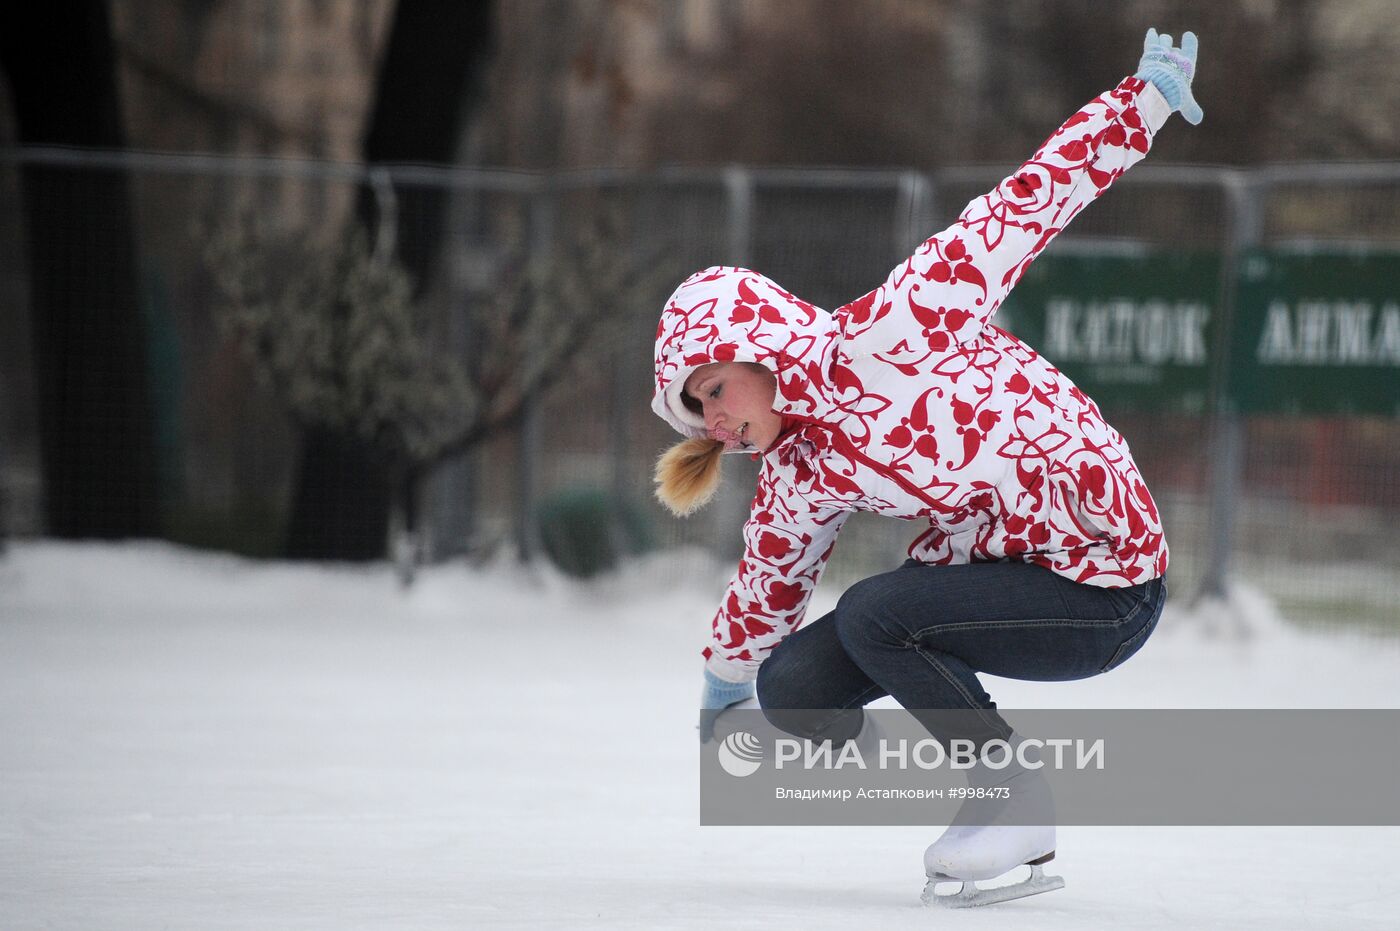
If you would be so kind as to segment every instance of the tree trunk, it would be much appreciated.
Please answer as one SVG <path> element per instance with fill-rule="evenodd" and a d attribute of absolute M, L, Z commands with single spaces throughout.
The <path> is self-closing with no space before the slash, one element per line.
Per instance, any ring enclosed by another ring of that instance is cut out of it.
<path fill-rule="evenodd" d="M 399 0 L 380 69 L 364 147 L 365 163 L 453 163 L 466 117 L 478 97 L 477 78 L 490 49 L 491 2 L 440 3 L 429 0 Z M 372 559 L 384 557 L 388 538 L 392 491 L 388 469 L 377 464 L 365 443 L 351 436 L 331 436 L 323 431 L 307 431 L 303 447 L 288 548 L 289 555 L 304 558 Z M 447 192 L 438 188 L 400 187 L 394 192 L 397 203 L 396 255 L 414 279 L 415 293 L 420 296 L 430 280 L 440 249 Z M 373 191 L 365 189 L 358 200 L 358 220 L 372 232 L 380 219 Z"/>
<path fill-rule="evenodd" d="M 480 97 L 479 78 L 490 51 L 493 3 L 440 3 L 433 0 L 399 0 L 385 52 L 363 147 L 366 164 L 424 163 L 449 165 L 455 161 L 463 130 Z M 448 193 L 445 189 L 398 185 L 394 191 L 398 203 L 396 241 L 398 258 L 414 279 L 416 294 L 421 294 L 430 281 L 439 255 Z M 363 189 L 359 202 L 359 220 L 372 232 L 380 220 L 372 192 Z"/>
<path fill-rule="evenodd" d="M 387 538 L 388 480 L 384 466 L 376 461 L 367 445 L 354 436 L 325 428 L 308 427 L 303 429 L 295 498 L 287 533 L 285 555 L 292 559 L 374 560 L 383 557 Z"/>
<path fill-rule="evenodd" d="M 27 166 L 20 173 L 28 253 L 30 300 L 47 532 L 65 538 L 153 536 L 158 530 L 159 507 L 145 332 L 138 295 L 138 276 L 127 177 L 123 171 L 67 167 Z M 12 4 L 0 18 L 0 59 L 9 82 L 21 144 L 120 148 L 125 146 L 107 6 L 103 0 L 86 0 L 40 9 L 30 4 Z"/>

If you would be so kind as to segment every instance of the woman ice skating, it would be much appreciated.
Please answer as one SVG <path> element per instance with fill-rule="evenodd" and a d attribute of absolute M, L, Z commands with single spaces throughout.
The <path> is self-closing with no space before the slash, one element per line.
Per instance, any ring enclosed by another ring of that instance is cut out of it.
<path fill-rule="evenodd" d="M 1122 436 L 1105 421 L 1097 405 L 1034 350 L 992 323 L 993 314 L 1030 263 L 1076 215 L 1144 156 L 1172 111 L 1197 124 L 1202 112 L 1190 93 L 1198 42 L 1189 31 L 1177 49 L 1170 36 L 1149 30 L 1138 71 L 1075 113 L 1012 176 L 968 205 L 954 225 L 928 239 L 876 289 L 831 314 L 801 300 L 758 273 L 734 267 L 710 267 L 687 278 L 668 300 L 657 332 L 653 410 L 688 438 L 663 456 L 657 467 L 658 494 L 676 513 L 690 513 L 714 491 L 722 452 L 743 451 L 762 457 L 757 489 L 743 535 L 746 550 L 717 612 L 704 657 L 702 707 L 710 714 L 755 695 L 773 724 L 804 737 L 859 740 L 866 717 L 857 709 L 887 694 L 915 714 L 936 739 L 1016 740 L 976 673 L 1040 681 L 1074 680 L 1109 671 L 1136 653 L 1151 634 L 1164 607 L 1168 550 L 1157 508 Z M 973 768 L 973 783 L 1010 787 L 1015 810 L 966 812 L 925 852 L 926 900 L 955 905 L 983 904 L 1060 887 L 1039 868 L 1056 853 L 1049 789 L 1037 770 Z M 921 523 L 903 566 L 851 585 L 831 613 L 797 630 L 843 522 L 857 509 Z M 1032 863 L 1031 880 L 992 891 L 974 883 Z M 961 882 L 957 894 L 934 894 L 936 882 Z"/>

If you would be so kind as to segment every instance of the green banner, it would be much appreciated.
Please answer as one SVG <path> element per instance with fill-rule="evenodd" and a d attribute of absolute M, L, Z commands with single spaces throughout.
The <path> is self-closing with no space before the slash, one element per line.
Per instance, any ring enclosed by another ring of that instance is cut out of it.
<path fill-rule="evenodd" d="M 1202 413 L 1208 401 L 1209 359 L 1216 345 L 1214 322 L 1222 262 L 1216 254 L 1154 253 L 1116 256 L 1045 256 L 1034 262 L 997 315 L 997 323 L 1017 334 L 1109 410 Z M 1242 413 L 1375 414 L 1400 417 L 1400 253 L 1317 254 L 1256 250 L 1241 257 L 1231 337 L 1226 402 Z"/>
<path fill-rule="evenodd" d="M 996 322 L 1027 342 L 1107 410 L 1202 413 L 1207 405 L 1213 310 L 1219 293 L 1220 257 L 1210 253 L 1156 253 L 1111 256 L 1041 256 L 1031 265 L 996 316 Z"/>
<path fill-rule="evenodd" d="M 1259 251 L 1246 256 L 1241 265 L 1232 338 L 1228 395 L 1239 411 L 1252 413 L 1361 414 L 1400 415 L 1400 255 L 1392 253 L 1311 255 Z"/>

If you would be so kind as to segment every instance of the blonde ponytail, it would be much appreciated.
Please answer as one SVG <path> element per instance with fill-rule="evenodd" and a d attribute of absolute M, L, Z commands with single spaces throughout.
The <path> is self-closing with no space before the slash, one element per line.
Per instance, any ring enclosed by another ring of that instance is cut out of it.
<path fill-rule="evenodd" d="M 707 504 L 713 497 L 718 488 L 721 472 L 721 455 L 726 447 L 723 442 L 705 437 L 693 437 L 671 447 L 658 459 L 655 471 L 656 496 L 677 517 L 687 516 Z"/>

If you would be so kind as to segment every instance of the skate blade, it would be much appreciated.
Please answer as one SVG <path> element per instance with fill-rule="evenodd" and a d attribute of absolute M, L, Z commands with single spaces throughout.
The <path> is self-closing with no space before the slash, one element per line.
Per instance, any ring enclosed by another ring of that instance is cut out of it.
<path fill-rule="evenodd" d="M 935 904 L 949 908 L 966 908 L 995 904 L 1064 888 L 1065 883 L 1061 876 L 1045 876 L 1041 865 L 1032 863 L 1030 877 L 1021 882 L 993 888 L 981 889 L 973 881 L 963 880 L 937 873 L 929 877 L 921 898 L 925 905 Z M 939 894 L 934 889 L 940 883 L 961 883 L 957 893 Z"/>

